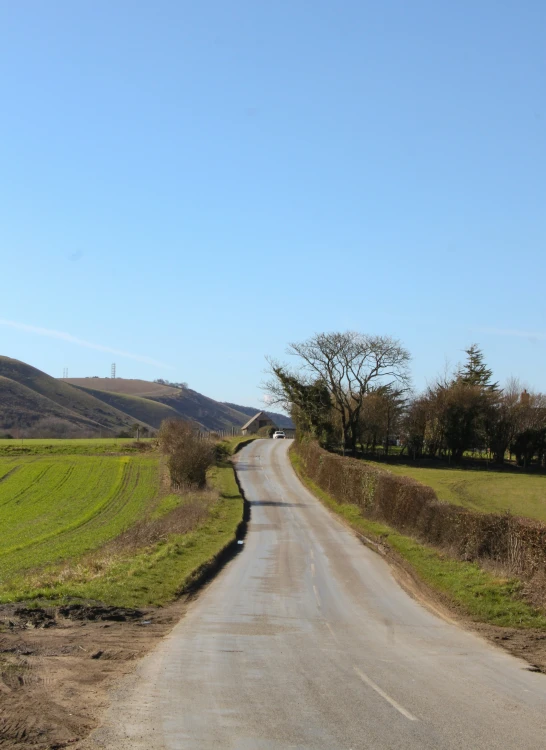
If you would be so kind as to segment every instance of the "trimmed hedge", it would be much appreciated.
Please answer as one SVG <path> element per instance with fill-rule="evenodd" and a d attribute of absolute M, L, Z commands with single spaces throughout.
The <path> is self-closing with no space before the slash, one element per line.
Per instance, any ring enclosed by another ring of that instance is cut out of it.
<path fill-rule="evenodd" d="M 392 474 L 355 459 L 338 456 L 321 449 L 316 442 L 302 441 L 294 447 L 303 460 L 307 475 L 321 488 L 340 502 L 356 504 L 365 516 L 385 523 L 405 534 L 411 535 L 421 541 L 442 549 L 454 556 L 467 561 L 492 561 L 499 564 L 507 571 L 532 583 L 533 596 L 541 606 L 546 605 L 546 524 L 530 519 L 504 514 L 482 514 L 438 500 L 434 490 L 411 478 Z"/>

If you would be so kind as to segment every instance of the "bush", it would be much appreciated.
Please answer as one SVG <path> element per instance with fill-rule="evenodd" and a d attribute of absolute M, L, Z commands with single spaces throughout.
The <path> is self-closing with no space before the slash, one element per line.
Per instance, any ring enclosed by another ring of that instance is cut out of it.
<path fill-rule="evenodd" d="M 260 437 L 267 438 L 271 438 L 273 434 L 277 429 L 275 426 L 267 425 L 264 426 L 258 429 L 257 434 Z"/>
<path fill-rule="evenodd" d="M 184 420 L 170 419 L 162 422 L 158 435 L 159 443 L 162 451 L 168 455 L 168 465 L 171 481 L 174 487 L 178 488 L 187 486 L 200 488 L 206 485 L 206 474 L 209 467 L 215 462 L 215 445 L 210 439 L 201 436 L 191 423 Z"/>
<path fill-rule="evenodd" d="M 66 439 L 87 437 L 90 430 L 85 430 L 81 427 L 77 425 L 62 419 L 54 417 L 46 417 L 38 420 L 32 426 L 21 431 L 21 437 L 29 438 Z"/>

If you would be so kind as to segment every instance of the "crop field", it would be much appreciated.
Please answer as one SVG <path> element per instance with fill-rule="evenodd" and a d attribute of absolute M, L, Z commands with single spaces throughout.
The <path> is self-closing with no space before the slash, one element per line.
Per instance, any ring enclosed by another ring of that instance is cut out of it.
<path fill-rule="evenodd" d="M 153 456 L 100 456 L 94 457 L 75 455 L 71 456 L 0 457 L 0 580 L 4 582 L 16 573 L 78 555 L 96 548 L 117 535 L 137 520 L 156 500 L 159 489 L 159 460 Z"/>
<path fill-rule="evenodd" d="M 411 477 L 433 488 L 439 499 L 482 512 L 495 512 L 500 513 L 508 511 L 514 515 L 530 517 L 546 522 L 546 475 L 519 473 L 506 471 L 436 468 L 424 468 L 405 465 L 388 465 L 382 462 L 378 463 L 373 462 L 377 467 L 399 474 Z"/>
<path fill-rule="evenodd" d="M 208 490 L 170 494 L 160 454 L 153 444 L 143 447 L 131 439 L 89 440 L 46 440 L 0 440 L 0 603 L 15 601 L 89 599 L 115 605 L 136 606 L 147 604 L 162 604 L 175 598 L 194 571 L 218 554 L 232 540 L 242 518 L 243 501 L 237 489 L 232 467 L 226 461 L 211 470 Z M 226 454 L 231 453 L 240 438 L 222 444 Z"/>
<path fill-rule="evenodd" d="M 64 455 L 71 455 L 75 454 L 90 455 L 140 452 L 134 438 L 101 438 L 79 439 L 28 439 L 0 439 L 0 456 L 59 454 Z M 140 439 L 140 444 L 145 446 L 154 442 L 152 438 Z"/>

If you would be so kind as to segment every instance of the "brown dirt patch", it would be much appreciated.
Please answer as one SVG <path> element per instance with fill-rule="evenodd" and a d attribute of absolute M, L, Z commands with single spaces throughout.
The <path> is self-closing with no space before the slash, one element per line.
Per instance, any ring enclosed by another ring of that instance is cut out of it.
<path fill-rule="evenodd" d="M 33 609 L 9 605 L 0 607 L 0 746 L 1 750 L 29 749 L 44 750 L 69 746 L 86 736 L 98 725 L 101 711 L 107 704 L 107 691 L 114 681 L 132 670 L 137 660 L 154 647 L 159 639 L 165 635 L 184 614 L 188 601 L 184 599 L 164 608 L 133 610 L 89 604 L 45 609 Z"/>

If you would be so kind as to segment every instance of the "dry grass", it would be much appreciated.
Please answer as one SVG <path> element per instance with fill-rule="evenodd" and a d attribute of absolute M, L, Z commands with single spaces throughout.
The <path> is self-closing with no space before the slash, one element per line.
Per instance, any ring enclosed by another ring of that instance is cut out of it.
<path fill-rule="evenodd" d="M 77 560 L 68 561 L 60 567 L 39 570 L 26 577 L 26 584 L 31 589 L 43 589 L 66 583 L 82 583 L 105 576 L 113 567 L 137 554 L 167 542 L 175 535 L 182 535 L 194 531 L 208 519 L 212 508 L 219 498 L 219 493 L 212 489 L 199 491 L 180 491 L 180 504 L 160 517 L 150 517 L 139 521 L 123 532 L 117 537 L 96 551 Z"/>

